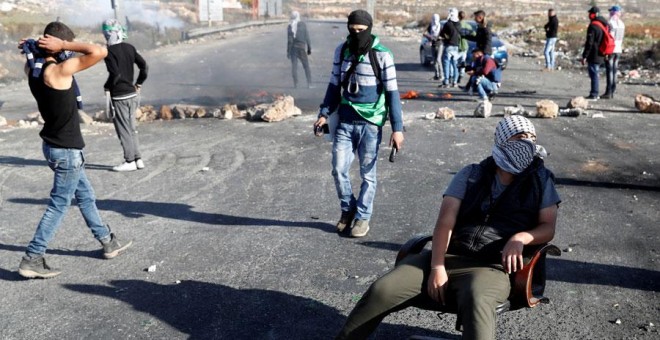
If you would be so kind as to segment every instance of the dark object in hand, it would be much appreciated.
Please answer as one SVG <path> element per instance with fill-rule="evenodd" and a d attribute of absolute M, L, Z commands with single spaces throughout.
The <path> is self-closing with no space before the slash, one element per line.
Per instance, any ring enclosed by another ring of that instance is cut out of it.
<path fill-rule="evenodd" d="M 390 153 L 389 157 L 389 161 L 393 163 L 394 162 L 395 162 L 396 157 L 398 150 L 396 147 L 392 147 L 391 153 Z"/>
<path fill-rule="evenodd" d="M 308 55 L 311 55 L 312 52 L 311 49 L 308 49 L 307 52 Z"/>
<path fill-rule="evenodd" d="M 329 134 L 329 128 L 328 124 L 324 124 L 320 126 L 315 126 L 314 130 L 314 134 L 317 136 L 320 136 L 324 134 Z"/>

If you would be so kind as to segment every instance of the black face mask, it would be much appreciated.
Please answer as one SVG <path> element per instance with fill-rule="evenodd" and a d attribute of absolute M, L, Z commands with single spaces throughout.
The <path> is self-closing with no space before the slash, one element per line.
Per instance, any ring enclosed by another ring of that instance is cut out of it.
<path fill-rule="evenodd" d="M 369 28 L 360 32 L 354 32 L 349 29 L 350 34 L 349 35 L 350 38 L 348 47 L 350 52 L 354 55 L 359 56 L 366 54 L 372 48 L 373 38 L 371 34 L 371 26 Z"/>

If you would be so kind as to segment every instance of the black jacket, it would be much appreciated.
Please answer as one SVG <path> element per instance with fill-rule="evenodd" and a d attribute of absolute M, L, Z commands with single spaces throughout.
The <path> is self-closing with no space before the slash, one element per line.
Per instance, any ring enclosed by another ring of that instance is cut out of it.
<path fill-rule="evenodd" d="M 287 42 L 287 55 L 291 56 L 293 48 L 306 49 L 311 54 L 311 43 L 308 31 L 304 22 L 300 21 L 297 25 L 296 35 L 294 39 L 294 37 L 292 29 L 290 24 L 287 28 L 288 37 Z"/>
<path fill-rule="evenodd" d="M 123 43 L 108 46 L 108 54 L 105 59 L 106 67 L 109 73 L 109 77 L 103 87 L 110 91 L 112 97 L 118 97 L 131 94 L 136 93 L 135 85 L 142 85 L 147 78 L 148 68 L 147 63 L 131 44 Z M 137 79 L 133 84 L 134 74 L 134 64 L 138 66 L 139 72 Z"/>
<path fill-rule="evenodd" d="M 557 37 L 558 29 L 558 19 L 556 15 L 555 15 L 551 17 L 550 16 L 548 23 L 544 26 L 546 33 L 546 38 L 555 38 Z"/>
<path fill-rule="evenodd" d="M 511 236 L 519 232 L 535 228 L 538 223 L 538 215 L 543 195 L 543 185 L 548 178 L 554 178 L 552 172 L 545 168 L 542 159 L 536 158 L 528 168 L 520 174 L 515 176 L 514 180 L 495 201 L 491 200 L 488 211 L 482 211 L 482 204 L 491 197 L 491 186 L 494 179 L 496 167 L 493 157 L 489 157 L 479 164 L 474 164 L 468 179 L 466 193 L 460 207 L 456 223 L 452 233 L 447 253 L 473 257 L 500 264 L 502 249 Z"/>
<path fill-rule="evenodd" d="M 488 27 L 479 25 L 476 32 L 476 35 L 463 35 L 462 37 L 468 40 L 475 42 L 477 49 L 482 50 L 485 54 L 492 55 L 492 33 Z"/>
<path fill-rule="evenodd" d="M 458 46 L 460 43 L 461 36 L 459 32 L 459 22 L 453 22 L 448 20 L 443 26 L 441 30 L 439 35 L 443 38 L 443 44 L 446 46 Z"/>
<path fill-rule="evenodd" d="M 599 48 L 602 41 L 604 37 L 604 33 L 602 29 L 594 24 L 593 21 L 588 26 L 586 39 L 582 56 L 582 58 L 587 60 L 588 63 L 595 64 L 602 64 L 604 61 L 604 55 L 600 53 Z M 610 25 L 604 17 L 599 16 L 594 19 L 600 21 L 606 28 Z"/>

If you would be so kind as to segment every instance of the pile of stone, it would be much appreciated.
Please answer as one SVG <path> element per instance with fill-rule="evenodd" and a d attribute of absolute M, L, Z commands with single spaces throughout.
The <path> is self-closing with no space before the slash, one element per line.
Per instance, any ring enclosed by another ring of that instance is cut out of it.
<path fill-rule="evenodd" d="M 151 105 L 144 105 L 136 110 L 136 118 L 138 122 L 151 122 L 157 120 L 192 119 L 203 118 L 234 119 L 239 119 L 243 118 L 252 121 L 277 122 L 302 114 L 301 109 L 295 106 L 293 96 L 277 96 L 273 102 L 247 106 L 242 111 L 237 104 L 227 104 L 222 107 L 210 109 L 202 106 L 185 104 L 163 105 L 158 109 Z M 25 119 L 14 122 L 7 121 L 4 117 L 0 116 L 0 127 L 9 126 L 23 128 L 35 128 L 45 123 L 39 112 L 35 112 L 27 115 Z M 83 111 L 78 110 L 81 124 L 89 125 L 106 124 L 113 121 L 104 111 L 97 112 L 92 116 Z"/>
<path fill-rule="evenodd" d="M 157 120 L 190 119 L 201 118 L 236 119 L 244 118 L 251 121 L 278 122 L 302 114 L 300 108 L 296 107 L 292 96 L 278 96 L 273 102 L 258 104 L 251 106 L 239 105 L 246 107 L 241 110 L 238 104 L 227 104 L 222 107 L 216 108 L 208 108 L 203 106 L 183 104 L 167 105 L 163 105 L 157 110 L 151 105 L 142 106 L 136 113 L 137 120 L 141 122 L 147 122 Z"/>

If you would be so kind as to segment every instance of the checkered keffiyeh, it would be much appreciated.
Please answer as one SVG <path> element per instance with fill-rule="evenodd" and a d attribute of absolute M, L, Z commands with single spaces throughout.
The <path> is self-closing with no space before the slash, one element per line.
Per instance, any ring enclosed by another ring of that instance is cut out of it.
<path fill-rule="evenodd" d="M 544 148 L 535 144 L 534 140 L 525 139 L 509 141 L 510 138 L 521 133 L 529 133 L 536 136 L 534 125 L 527 118 L 520 116 L 512 116 L 503 119 L 498 124 L 495 133 L 495 143 L 493 147 L 492 154 L 495 161 L 498 166 L 509 173 L 518 174 L 525 170 L 532 162 L 535 156 L 545 157 L 547 154 Z"/>
<path fill-rule="evenodd" d="M 530 133 L 536 136 L 535 127 L 530 120 L 522 116 L 515 115 L 513 116 L 507 117 L 501 120 L 498 124 L 495 131 L 495 144 L 501 144 L 505 142 L 510 138 L 518 134 L 523 133 Z"/>

